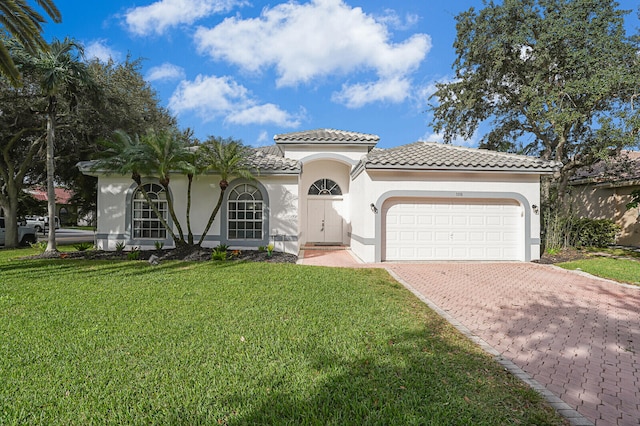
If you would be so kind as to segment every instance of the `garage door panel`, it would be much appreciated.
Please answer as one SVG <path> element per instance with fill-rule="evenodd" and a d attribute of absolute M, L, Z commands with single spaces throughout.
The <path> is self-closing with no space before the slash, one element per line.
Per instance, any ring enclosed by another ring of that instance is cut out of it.
<path fill-rule="evenodd" d="M 451 221 L 451 219 L 449 216 L 441 215 L 436 215 L 434 218 L 435 225 L 441 226 L 444 225 L 449 225 Z"/>
<path fill-rule="evenodd" d="M 512 200 L 456 200 L 441 199 L 430 202 L 426 200 L 420 201 L 403 200 L 390 204 L 383 209 L 385 224 L 385 260 L 520 260 L 523 249 L 523 221 L 520 205 Z"/>
<path fill-rule="evenodd" d="M 452 225 L 461 226 L 466 226 L 468 221 L 468 218 L 464 216 L 457 216 L 457 215 L 452 217 Z"/>
<path fill-rule="evenodd" d="M 424 231 L 421 231 L 417 232 L 417 237 L 418 241 L 433 242 L 434 240 L 434 233 L 429 231 L 425 232 Z"/>

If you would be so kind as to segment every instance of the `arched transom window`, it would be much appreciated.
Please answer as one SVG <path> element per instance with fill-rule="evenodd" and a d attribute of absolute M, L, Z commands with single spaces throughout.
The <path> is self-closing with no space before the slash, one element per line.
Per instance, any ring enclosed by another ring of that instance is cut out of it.
<path fill-rule="evenodd" d="M 132 207 L 133 211 L 133 238 L 143 238 L 160 240 L 166 238 L 166 230 L 155 213 L 150 205 L 146 201 L 141 188 L 138 188 L 134 194 Z M 149 197 L 156 207 L 163 219 L 167 220 L 167 207 L 166 194 L 163 187 L 157 184 L 150 183 L 143 186 Z"/>
<path fill-rule="evenodd" d="M 308 193 L 308 195 L 342 195 L 342 192 L 338 184 L 334 181 L 330 179 L 319 179 L 310 186 Z"/>
<path fill-rule="evenodd" d="M 249 240 L 255 239 L 260 241 L 263 237 L 263 196 L 258 188 L 250 184 L 241 184 L 236 186 L 229 192 L 228 203 L 228 239 Z"/>

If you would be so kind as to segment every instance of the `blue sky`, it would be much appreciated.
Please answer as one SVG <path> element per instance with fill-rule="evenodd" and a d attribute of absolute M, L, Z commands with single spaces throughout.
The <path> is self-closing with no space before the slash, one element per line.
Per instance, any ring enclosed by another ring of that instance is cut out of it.
<path fill-rule="evenodd" d="M 163 105 L 176 115 L 181 128 L 191 127 L 201 140 L 211 135 L 241 139 L 248 145 L 271 145 L 275 134 L 319 128 L 334 128 L 380 135 L 379 147 L 390 147 L 422 140 L 440 141 L 430 128 L 427 102 L 436 82 L 451 79 L 454 58 L 455 16 L 472 6 L 480 9 L 482 1 L 460 0 L 447 1 L 318 0 L 293 2 L 233 0 L 123 0 L 84 2 L 55 0 L 63 19 L 61 24 L 46 24 L 46 39 L 71 37 L 84 44 L 87 56 L 121 61 L 129 54 L 134 58 L 143 58 L 143 75 L 157 92 Z M 628 16 L 628 30 L 635 32 L 639 25 L 635 11 Z M 623 0 L 622 8 L 637 10 L 637 0 Z M 468 141 L 456 141 L 457 145 L 475 146 L 481 134 Z"/>

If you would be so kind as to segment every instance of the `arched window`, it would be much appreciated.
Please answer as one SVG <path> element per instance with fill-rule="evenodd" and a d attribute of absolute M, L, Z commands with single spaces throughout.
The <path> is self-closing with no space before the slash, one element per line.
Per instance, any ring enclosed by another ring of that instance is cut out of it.
<path fill-rule="evenodd" d="M 236 186 L 229 192 L 228 201 L 228 239 L 233 240 L 262 240 L 263 236 L 263 196 L 258 188 L 250 184 L 243 183 Z"/>
<path fill-rule="evenodd" d="M 342 191 L 337 183 L 330 179 L 319 179 L 310 186 L 308 193 L 308 195 L 342 195 Z"/>
<path fill-rule="evenodd" d="M 133 195 L 132 211 L 133 223 L 133 238 L 154 239 L 158 240 L 166 238 L 166 230 L 153 210 L 144 197 L 142 190 L 139 187 Z M 167 207 L 166 194 L 163 187 L 157 184 L 151 183 L 143 185 L 143 187 L 165 221 L 167 220 Z"/>

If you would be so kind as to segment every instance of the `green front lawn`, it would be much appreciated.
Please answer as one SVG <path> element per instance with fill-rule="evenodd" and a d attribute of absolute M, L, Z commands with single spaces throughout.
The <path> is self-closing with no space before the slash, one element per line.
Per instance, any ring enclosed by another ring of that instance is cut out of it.
<path fill-rule="evenodd" d="M 18 260 L 11 257 L 30 254 L 32 250 L 1 250 L 0 259 L 0 424 L 337 424 L 426 424 L 441 425 L 564 424 L 562 420 L 531 390 L 499 367 L 495 362 L 381 270 L 356 270 L 277 264 L 197 263 L 167 262 L 153 268 L 145 262 L 119 262 L 68 260 Z"/>
<path fill-rule="evenodd" d="M 624 259 L 609 257 L 591 257 L 583 259 L 567 262 L 557 264 L 557 266 L 572 270 L 579 269 L 593 275 L 621 282 L 640 285 L 640 261 L 629 259 Z"/>

